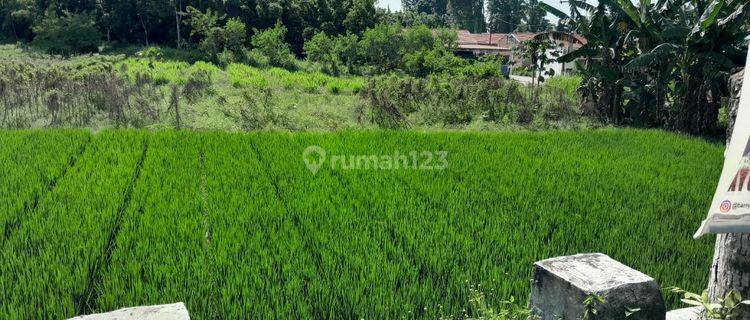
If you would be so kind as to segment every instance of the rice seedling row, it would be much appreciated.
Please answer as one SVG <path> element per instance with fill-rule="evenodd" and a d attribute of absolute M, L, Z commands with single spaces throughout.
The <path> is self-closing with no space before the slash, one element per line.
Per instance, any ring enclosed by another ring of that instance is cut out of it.
<path fill-rule="evenodd" d="M 190 306 L 190 311 L 196 315 L 209 315 L 212 298 L 211 292 L 213 288 L 211 270 L 210 239 L 204 214 L 205 208 L 201 193 L 202 169 L 201 136 L 182 132 L 160 132 L 149 136 L 148 155 L 145 159 L 140 178 L 134 189 L 132 200 L 123 217 L 121 229 L 114 243 L 114 251 L 99 290 L 101 293 L 95 306 L 100 310 L 111 310 L 126 305 L 144 305 L 159 302 L 182 301 Z"/>
<path fill-rule="evenodd" d="M 26 319 L 63 318 L 88 311 L 99 269 L 105 264 L 108 242 L 115 230 L 117 220 L 126 203 L 128 189 L 132 186 L 138 164 L 144 155 L 143 134 L 136 132 L 119 131 L 100 133 L 94 138 L 76 164 L 57 184 L 52 192 L 45 194 L 34 211 L 29 213 L 21 227 L 4 244 L 0 261 L 0 319 Z"/>
<path fill-rule="evenodd" d="M 319 254 L 318 274 L 323 296 L 330 296 L 331 301 L 316 301 L 314 307 L 329 306 L 326 311 L 334 314 L 316 314 L 316 317 L 330 317 L 337 314 L 347 318 L 395 317 L 408 314 L 409 308 L 398 297 L 399 285 L 404 282 L 401 276 L 412 274 L 408 258 L 388 237 L 387 229 L 382 228 L 382 215 L 374 215 L 370 212 L 366 199 L 358 195 L 367 191 L 356 189 L 351 180 L 340 172 L 323 169 L 313 177 L 298 160 L 294 169 L 287 169 L 280 172 L 299 171 L 296 180 L 282 187 L 287 198 L 299 199 L 304 207 L 294 210 L 299 213 L 305 236 L 309 235 L 311 245 Z M 291 151 L 291 157 L 299 158 L 304 148 L 309 145 L 318 145 L 332 151 L 343 150 L 348 144 L 341 148 L 343 141 L 314 135 L 306 136 L 295 137 L 285 150 Z M 380 302 L 372 305 L 372 299 Z"/>
<path fill-rule="evenodd" d="M 249 317 L 256 318 L 311 318 L 311 303 L 305 295 L 307 282 L 316 275 L 310 251 L 305 251 L 303 236 L 295 223 L 295 215 L 290 212 L 280 198 L 268 172 L 268 164 L 260 161 L 254 146 L 260 144 L 280 147 L 272 137 L 262 139 L 240 135 L 213 134 L 206 137 L 205 161 L 206 191 L 214 260 L 216 296 L 216 313 L 223 318 L 234 319 Z"/>
<path fill-rule="evenodd" d="M 90 138 L 88 134 L 82 131 L 48 132 L 26 132 L 6 135 L 13 138 L 0 141 L 0 145 L 6 146 L 0 153 L 0 162 L 9 164 L 0 168 L 0 212 L 4 213 L 0 217 L 0 247 L 22 223 L 31 211 L 35 210 L 40 198 L 47 192 L 52 189 L 60 178 L 64 176 L 68 169 L 73 166 L 83 151 Z M 6 150 L 13 150 L 8 153 L 2 152 Z"/>

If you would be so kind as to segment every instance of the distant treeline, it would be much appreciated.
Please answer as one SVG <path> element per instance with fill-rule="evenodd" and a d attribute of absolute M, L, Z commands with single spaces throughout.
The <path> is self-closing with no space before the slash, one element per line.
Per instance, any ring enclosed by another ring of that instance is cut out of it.
<path fill-rule="evenodd" d="M 205 0 L 5 0 L 0 5 L 0 38 L 9 41 L 31 41 L 40 36 L 55 38 L 54 32 L 50 35 L 50 29 L 70 34 L 87 35 L 88 39 L 72 41 L 79 47 L 76 51 L 85 51 L 94 40 L 101 42 L 150 45 L 163 44 L 178 46 L 188 43 L 197 43 L 202 39 L 194 32 L 195 24 L 188 23 L 190 12 L 211 12 L 215 14 L 220 26 L 231 19 L 244 23 L 248 37 L 260 30 L 271 28 L 279 22 L 288 30 L 284 39 L 295 53 L 302 54 L 304 41 L 321 32 L 332 36 L 351 34 L 360 35 L 366 30 L 380 23 L 399 24 L 406 27 L 421 24 L 434 28 L 447 27 L 467 29 L 473 32 L 510 32 L 516 30 L 538 31 L 549 28 L 549 22 L 544 19 L 545 13 L 536 7 L 537 0 L 403 0 L 404 12 L 393 12 L 375 7 L 376 0 Z"/>
<path fill-rule="evenodd" d="M 46 18 L 85 14 L 101 34 L 104 40 L 126 43 L 149 44 L 177 44 L 191 41 L 191 26 L 184 23 L 190 6 L 202 12 L 213 11 L 223 20 L 233 18 L 237 18 L 249 27 L 246 31 L 251 32 L 253 28 L 261 30 L 273 27 L 279 20 L 289 31 L 286 39 L 297 52 L 301 52 L 303 40 L 321 31 L 331 34 L 361 33 L 366 29 L 375 25 L 382 17 L 383 13 L 378 13 L 374 7 L 375 0 L 273 0 L 267 1 L 245 0 L 53 0 L 9 0 L 0 5 L 0 27 L 5 38 L 32 41 Z"/>

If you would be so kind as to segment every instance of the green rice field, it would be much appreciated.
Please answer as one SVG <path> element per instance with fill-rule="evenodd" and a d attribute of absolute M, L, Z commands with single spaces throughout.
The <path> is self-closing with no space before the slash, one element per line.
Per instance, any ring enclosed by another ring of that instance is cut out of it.
<path fill-rule="evenodd" d="M 574 132 L 457 133 L 371 132 L 245 134 L 165 131 L 6 131 L 0 133 L 0 319 L 56 319 L 138 305 L 185 302 L 193 319 L 429 319 L 459 317 L 470 312 L 469 289 L 480 288 L 493 303 L 513 297 L 522 305 L 528 298 L 533 261 L 555 256 L 599 251 L 656 278 L 660 285 L 699 291 L 705 288 L 714 245 L 710 236 L 695 242 L 691 237 L 708 207 L 721 168 L 723 145 L 660 131 L 612 129 Z M 329 155 L 386 155 L 446 151 L 448 167 L 442 170 L 335 168 L 325 165 L 314 175 L 304 166 L 303 151 L 316 144 Z M 664 293 L 672 308 L 678 305 L 676 297 Z"/>

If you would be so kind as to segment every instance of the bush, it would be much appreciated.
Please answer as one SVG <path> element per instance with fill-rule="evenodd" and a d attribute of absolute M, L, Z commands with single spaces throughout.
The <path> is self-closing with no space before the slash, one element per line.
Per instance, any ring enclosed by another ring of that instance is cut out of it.
<path fill-rule="evenodd" d="M 456 68 L 448 69 L 446 73 L 453 75 L 461 75 L 471 77 L 483 78 L 500 77 L 501 75 L 500 70 L 500 66 L 499 62 L 491 61 L 476 61 L 470 64 L 467 63 Z"/>
<path fill-rule="evenodd" d="M 48 10 L 45 14 L 44 18 L 32 28 L 35 35 L 32 44 L 50 53 L 68 55 L 79 53 L 97 52 L 102 36 L 98 29 L 92 16 L 86 13 L 75 14 L 66 12 L 61 16 L 57 15 L 53 10 Z"/>
<path fill-rule="evenodd" d="M 427 50 L 437 47 L 435 38 L 432 31 L 424 25 L 420 25 L 410 28 L 406 29 L 403 34 L 403 46 L 402 50 L 406 53 Z"/>
<path fill-rule="evenodd" d="M 247 39 L 246 26 L 239 18 L 230 18 L 226 23 L 222 31 L 223 31 L 224 49 L 239 54 L 243 52 L 245 45 Z"/>
<path fill-rule="evenodd" d="M 304 51 L 306 56 L 309 61 L 320 63 L 323 67 L 323 71 L 332 74 L 337 75 L 341 72 L 342 64 L 345 64 L 348 73 L 354 72 L 354 65 L 357 61 L 358 57 L 357 51 L 358 47 L 358 37 L 355 35 L 340 35 L 333 38 L 322 32 L 316 34 L 304 44 Z"/>
<path fill-rule="evenodd" d="M 289 44 L 283 41 L 288 29 L 279 22 L 275 26 L 275 27 L 261 31 L 254 29 L 255 34 L 251 39 L 252 46 L 264 56 L 268 58 L 269 63 L 274 66 L 287 68 L 291 69 L 295 69 L 295 58 L 291 52 Z"/>
<path fill-rule="evenodd" d="M 561 90 L 572 96 L 577 93 L 576 92 L 580 87 L 582 82 L 582 78 L 578 76 L 555 76 L 548 79 L 544 82 L 544 86 Z"/>
<path fill-rule="evenodd" d="M 336 51 L 336 45 L 331 37 L 322 32 L 316 34 L 309 40 L 304 43 L 304 52 L 308 60 L 322 64 L 324 71 L 333 74 L 338 74 L 340 62 L 338 53 Z"/>
<path fill-rule="evenodd" d="M 411 75 L 419 77 L 423 77 L 429 74 L 449 72 L 455 69 L 467 65 L 466 61 L 456 56 L 452 53 L 442 48 L 437 47 L 427 50 L 423 50 L 405 54 L 404 57 L 405 70 Z"/>
<path fill-rule="evenodd" d="M 219 27 L 218 23 L 220 19 L 217 13 L 213 12 L 209 9 L 204 13 L 192 7 L 187 7 L 189 18 L 188 22 L 193 29 L 190 36 L 200 38 L 198 46 L 200 50 L 209 55 L 212 60 L 228 64 L 239 60 L 244 53 L 246 40 L 246 25 L 238 18 L 229 18 L 223 27 Z"/>
<path fill-rule="evenodd" d="M 533 125 L 539 127 L 547 127 L 560 122 L 570 123 L 579 119 L 580 113 L 577 107 L 581 102 L 577 95 L 568 95 L 564 90 L 550 87 L 543 87 L 537 99 L 533 99 L 528 87 L 521 85 L 514 81 L 505 81 L 498 77 L 483 78 L 460 75 L 432 75 L 426 78 L 405 77 L 393 75 L 373 77 L 359 93 L 371 108 L 373 122 L 383 127 L 399 127 L 408 123 L 424 125 L 465 125 L 478 120 L 494 122 L 504 125 Z"/>
<path fill-rule="evenodd" d="M 375 27 L 365 31 L 359 45 L 359 53 L 365 62 L 375 67 L 378 73 L 382 73 L 400 68 L 401 64 L 402 40 L 401 30 L 400 26 L 394 25 L 380 24 Z"/>

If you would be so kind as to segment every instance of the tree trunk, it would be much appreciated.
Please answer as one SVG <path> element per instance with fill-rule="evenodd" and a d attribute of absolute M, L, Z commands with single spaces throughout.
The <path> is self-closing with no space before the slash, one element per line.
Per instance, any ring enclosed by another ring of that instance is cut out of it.
<path fill-rule="evenodd" d="M 181 1 L 176 1 L 175 4 L 176 4 L 175 11 L 176 29 L 177 43 L 177 47 L 180 48 L 182 43 L 181 36 L 181 24 L 180 13 L 182 8 L 181 7 Z"/>
<path fill-rule="evenodd" d="M 709 285 L 709 298 L 715 302 L 720 298 L 725 297 L 728 292 L 733 289 L 739 292 L 745 300 L 750 298 L 750 234 L 718 234 L 716 240 L 714 257 L 711 269 Z M 744 72 L 739 72 L 730 77 L 730 86 L 731 94 L 729 104 L 729 118 L 727 134 L 727 146 L 729 145 L 737 114 Z M 750 320 L 750 308 L 745 307 L 737 320 Z"/>
<path fill-rule="evenodd" d="M 139 16 L 143 29 L 144 29 L 145 39 L 146 46 L 150 46 L 149 41 L 148 30 L 142 15 L 139 14 Z"/>

